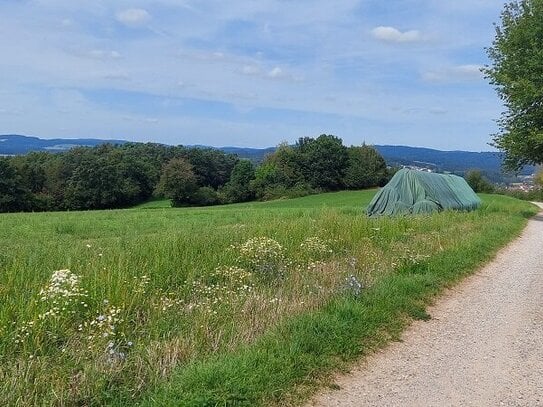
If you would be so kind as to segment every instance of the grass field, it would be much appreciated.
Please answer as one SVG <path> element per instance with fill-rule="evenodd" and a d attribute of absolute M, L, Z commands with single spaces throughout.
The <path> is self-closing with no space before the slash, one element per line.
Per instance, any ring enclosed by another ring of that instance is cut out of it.
<path fill-rule="evenodd" d="M 448 212 L 429 216 L 375 220 L 366 218 L 363 210 L 375 191 L 315 195 L 297 199 L 206 208 L 169 208 L 160 201 L 129 210 L 0 215 L 0 405 L 101 405 L 105 404 L 220 405 L 296 404 L 327 378 L 328 373 L 396 336 L 412 318 L 426 318 L 425 306 L 437 292 L 476 268 L 521 230 L 527 219 L 537 211 L 531 204 L 502 196 L 484 196 L 483 208 L 471 213 Z"/>

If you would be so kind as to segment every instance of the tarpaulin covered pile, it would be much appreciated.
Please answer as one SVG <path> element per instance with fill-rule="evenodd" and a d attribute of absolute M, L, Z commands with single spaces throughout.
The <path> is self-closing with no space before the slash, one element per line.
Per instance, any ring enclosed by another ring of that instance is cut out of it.
<path fill-rule="evenodd" d="M 416 170 L 402 169 L 396 173 L 386 186 L 378 192 L 368 206 L 367 210 L 368 216 L 415 214 L 430 213 L 447 209 L 453 209 L 469 211 L 478 208 L 481 203 L 479 198 L 463 178 L 455 175 L 430 173 Z"/>

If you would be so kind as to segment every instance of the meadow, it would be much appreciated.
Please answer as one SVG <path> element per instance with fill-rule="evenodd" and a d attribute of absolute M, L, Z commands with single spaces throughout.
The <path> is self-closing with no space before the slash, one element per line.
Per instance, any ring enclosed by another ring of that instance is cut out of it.
<path fill-rule="evenodd" d="M 483 207 L 471 213 L 447 212 L 426 216 L 368 219 L 363 210 L 376 191 L 351 191 L 310 196 L 297 199 L 202 208 L 170 208 L 159 200 L 128 210 L 11 214 L 0 214 L 0 405 L 280 405 L 301 403 L 318 386 L 328 383 L 330 373 L 347 366 L 349 361 L 395 339 L 412 318 L 429 318 L 424 309 L 434 296 L 491 258 L 497 250 L 519 233 L 536 208 L 529 203 L 498 195 L 482 195 Z"/>

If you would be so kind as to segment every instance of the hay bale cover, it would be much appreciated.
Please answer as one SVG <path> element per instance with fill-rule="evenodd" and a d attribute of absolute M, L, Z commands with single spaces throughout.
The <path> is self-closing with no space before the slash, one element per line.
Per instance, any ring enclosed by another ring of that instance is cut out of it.
<path fill-rule="evenodd" d="M 447 209 L 453 209 L 469 211 L 478 208 L 481 203 L 479 198 L 463 178 L 455 175 L 430 173 L 416 170 L 402 169 L 396 173 L 386 186 L 377 193 L 368 206 L 367 210 L 368 216 L 415 214 L 430 213 Z"/>

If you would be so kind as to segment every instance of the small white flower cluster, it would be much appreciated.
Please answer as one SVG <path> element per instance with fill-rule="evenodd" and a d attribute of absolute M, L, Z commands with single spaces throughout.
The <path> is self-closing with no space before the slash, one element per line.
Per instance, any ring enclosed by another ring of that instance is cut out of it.
<path fill-rule="evenodd" d="M 69 270 L 66 269 L 54 271 L 47 286 L 39 291 L 40 300 L 45 303 L 49 304 L 50 309 L 38 315 L 40 319 L 45 319 L 49 317 L 59 317 L 68 314 L 75 314 L 77 308 L 81 307 L 88 308 L 87 302 L 82 299 L 88 296 L 87 292 L 80 287 L 80 277 Z"/>
<path fill-rule="evenodd" d="M 229 267 L 219 267 L 210 275 L 214 278 L 218 280 L 227 282 L 231 285 L 236 286 L 244 286 L 252 277 L 252 273 L 242 268 L 234 266 Z"/>
<path fill-rule="evenodd" d="M 328 264 L 322 261 L 310 261 L 307 266 L 307 270 L 312 271 L 321 270 Z"/>
<path fill-rule="evenodd" d="M 14 340 L 15 344 L 22 344 L 30 335 L 34 326 L 34 322 L 32 321 L 24 321 L 18 328 L 15 332 L 14 336 Z"/>
<path fill-rule="evenodd" d="M 122 309 L 108 303 L 110 301 L 104 300 L 105 309 L 90 321 L 87 321 L 79 325 L 78 330 L 81 332 L 86 332 L 87 334 L 86 338 L 89 342 L 88 348 L 92 348 L 95 342 L 99 342 L 100 338 L 115 338 L 118 334 L 117 326 L 123 322 L 123 320 L 120 316 Z"/>
<path fill-rule="evenodd" d="M 321 256 L 333 253 L 333 250 L 329 247 L 329 243 L 316 236 L 313 237 L 310 237 L 305 239 L 300 245 L 301 249 L 306 251 L 313 255 L 317 255 Z"/>
<path fill-rule="evenodd" d="M 430 257 L 429 255 L 424 255 L 420 253 L 415 252 L 415 251 L 410 249 L 406 249 L 404 254 L 402 255 L 401 260 L 403 264 L 412 265 L 416 265 L 422 262 Z"/>
<path fill-rule="evenodd" d="M 137 286 L 135 290 L 136 293 L 140 293 L 141 294 L 145 293 L 150 282 L 150 277 L 146 275 L 143 275 L 140 277 L 134 277 L 134 279 L 139 279 L 138 283 L 137 281 Z"/>
<path fill-rule="evenodd" d="M 165 295 L 161 296 L 157 303 L 155 304 L 155 308 L 164 311 L 166 311 L 174 307 L 178 308 L 178 307 L 182 306 L 185 302 L 181 299 L 177 298 L 175 298 L 173 293 L 168 294 L 170 295 Z"/>
<path fill-rule="evenodd" d="M 246 262 L 251 269 L 256 272 L 266 274 L 279 274 L 281 273 L 284 261 L 284 249 L 276 240 L 266 237 L 256 237 L 248 240 L 244 243 L 238 246 L 234 246 L 234 248 L 238 249 L 242 259 Z"/>
<path fill-rule="evenodd" d="M 119 346 L 113 341 L 109 341 L 106 347 L 105 351 L 106 357 L 106 361 L 110 364 L 116 364 L 121 362 L 126 359 L 126 353 L 121 350 Z M 126 346 L 132 346 L 132 342 L 128 342 Z"/>
<path fill-rule="evenodd" d="M 201 311 L 211 314 L 217 314 L 215 308 L 221 305 L 234 303 L 244 298 L 249 293 L 253 291 L 254 287 L 253 283 L 251 282 L 252 274 L 243 268 L 234 266 L 230 267 L 218 267 L 209 276 L 206 280 L 212 280 L 212 284 L 203 280 L 196 280 L 191 283 L 191 299 L 186 301 L 175 296 L 175 293 L 169 293 L 166 295 L 162 295 L 154 305 L 155 309 L 166 311 L 172 308 L 179 308 L 183 307 L 187 311 Z"/>
<path fill-rule="evenodd" d="M 192 281 L 192 294 L 194 299 L 187 307 L 188 310 L 199 310 L 211 314 L 217 314 L 216 308 L 221 306 L 234 304 L 244 299 L 247 295 L 253 291 L 254 287 L 253 283 L 251 282 L 252 274 L 246 270 L 239 267 L 231 266 L 233 267 L 218 267 L 209 277 L 216 282 L 210 283 L 206 283 L 200 280 Z"/>
<path fill-rule="evenodd" d="M 53 320 L 57 323 L 61 320 L 68 320 L 78 313 L 82 309 L 89 308 L 86 301 L 87 293 L 80 285 L 80 277 L 69 270 L 65 269 L 54 271 L 45 287 L 40 290 L 39 295 L 39 300 L 41 311 L 38 315 L 38 321 L 23 321 L 16 330 L 14 336 L 14 342 L 21 345 L 26 339 L 30 337 L 35 327 Z M 35 328 L 39 331 L 41 329 Z"/>
<path fill-rule="evenodd" d="M 351 275 L 346 278 L 346 282 L 345 289 L 350 292 L 355 296 L 359 296 L 364 288 L 364 285 L 353 275 Z"/>

